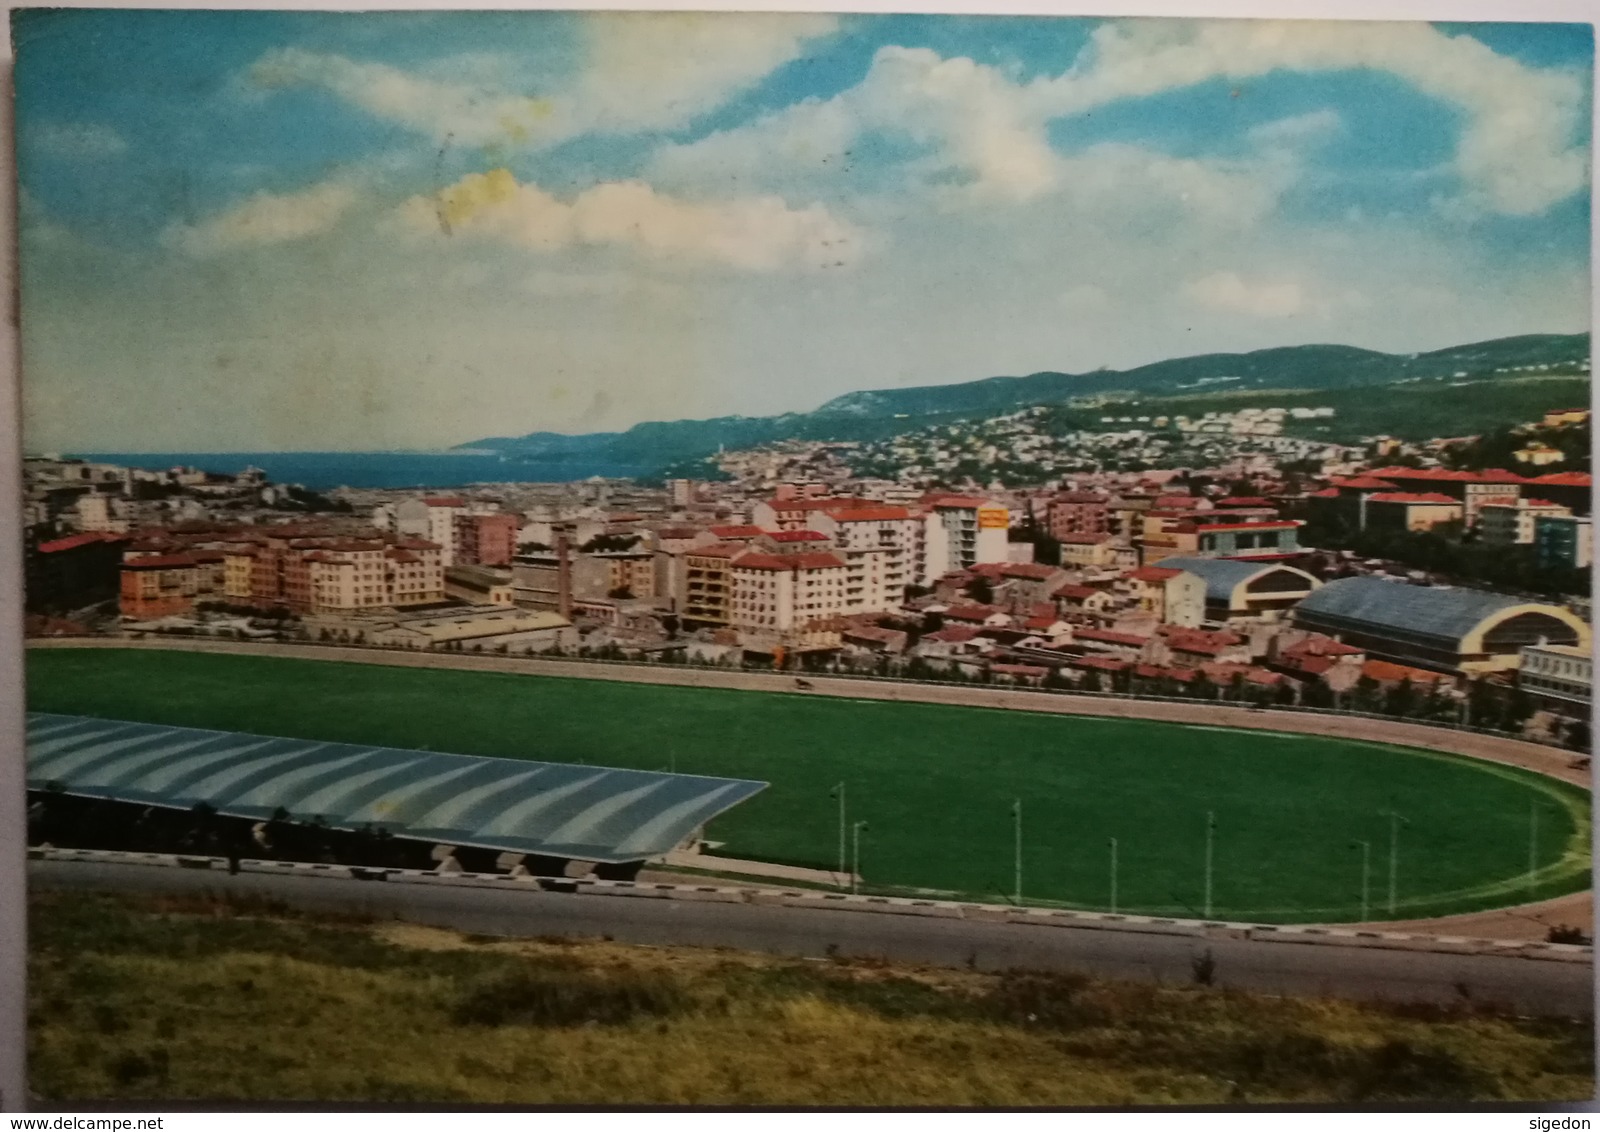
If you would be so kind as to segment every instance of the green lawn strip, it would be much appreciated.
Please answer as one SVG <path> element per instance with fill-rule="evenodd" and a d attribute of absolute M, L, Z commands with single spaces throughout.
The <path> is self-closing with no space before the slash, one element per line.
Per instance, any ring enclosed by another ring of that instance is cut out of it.
<path fill-rule="evenodd" d="M 838 866 L 837 808 L 828 792 L 837 781 L 847 783 L 848 821 L 866 820 L 861 866 L 868 889 L 1006 899 L 1014 888 L 1012 800 L 1023 801 L 1024 899 L 1068 907 L 1104 910 L 1109 900 L 1109 838 L 1118 838 L 1118 911 L 1187 917 L 1203 916 L 1205 822 L 1216 813 L 1212 917 L 1264 921 L 1352 921 L 1360 917 L 1360 840 L 1371 844 L 1370 916 L 1386 913 L 1390 808 L 1402 813 L 1396 915 L 1408 918 L 1466 911 L 1582 890 L 1588 883 L 1589 798 L 1583 790 L 1511 767 L 1414 748 L 1328 737 L 972 707 L 278 658 L 99 649 L 30 652 L 28 702 L 33 709 L 334 741 L 763 779 L 770 788 L 716 820 L 707 832 L 725 855 L 831 869 Z M 1538 870 L 1528 886 L 1529 804 L 1540 801 Z"/>

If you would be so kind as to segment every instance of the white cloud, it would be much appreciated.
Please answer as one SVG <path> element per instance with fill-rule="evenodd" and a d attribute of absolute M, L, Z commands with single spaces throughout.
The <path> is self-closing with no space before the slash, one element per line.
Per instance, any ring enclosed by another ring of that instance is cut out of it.
<path fill-rule="evenodd" d="M 1342 116 L 1330 107 L 1320 110 L 1269 121 L 1252 128 L 1248 135 L 1251 141 L 1261 146 L 1289 146 L 1322 140 L 1342 130 L 1344 126 Z"/>
<path fill-rule="evenodd" d="M 57 157 L 75 160 L 102 160 L 118 156 L 128 151 L 128 143 L 117 131 L 105 125 L 93 123 L 56 123 L 41 124 L 31 129 L 25 129 L 25 138 L 44 152 Z"/>
<path fill-rule="evenodd" d="M 323 89 L 379 118 L 426 135 L 441 144 L 543 148 L 589 132 L 629 133 L 680 127 L 715 108 L 802 53 L 807 42 L 837 30 L 837 18 L 816 14 L 627 12 L 585 14 L 580 73 L 562 89 L 535 96 L 509 89 L 504 59 L 494 56 L 466 56 L 421 75 L 392 66 L 291 47 L 266 53 L 249 71 L 257 88 L 303 86 Z"/>
<path fill-rule="evenodd" d="M 796 210 L 774 195 L 711 202 L 689 201 L 658 193 L 649 185 L 638 181 L 601 183 L 564 202 L 536 185 L 519 183 L 504 169 L 485 174 L 470 174 L 438 194 L 410 198 L 398 211 L 398 222 L 412 234 L 489 238 L 531 251 L 548 254 L 581 247 L 609 247 L 629 250 L 664 262 L 723 265 L 761 273 L 789 267 L 846 267 L 863 253 L 863 234 L 816 204 Z"/>
<path fill-rule="evenodd" d="M 800 56 L 807 42 L 836 32 L 838 18 L 814 13 L 627 12 L 590 14 L 584 21 L 588 60 L 576 89 L 569 95 L 575 114 L 590 119 L 594 129 L 615 132 L 670 128 L 684 124 L 713 109 L 773 71 Z"/>
<path fill-rule="evenodd" d="M 497 92 L 486 88 L 425 78 L 388 65 L 355 61 L 342 56 L 316 53 L 297 48 L 283 48 L 267 53 L 251 68 L 250 79 L 263 88 L 306 86 L 324 89 L 373 115 L 423 133 L 442 143 L 450 140 L 464 145 L 525 144 L 570 136 L 570 128 L 559 121 L 560 110 L 551 100 Z"/>
<path fill-rule="evenodd" d="M 1061 164 L 1044 134 L 1045 120 L 1028 110 L 1021 90 L 999 71 L 962 57 L 945 59 L 929 49 L 888 46 L 878 50 L 867 75 L 859 85 L 828 100 L 807 100 L 740 127 L 685 144 L 664 146 L 655 156 L 651 176 L 683 185 L 716 181 L 765 181 L 773 177 L 827 175 L 847 168 L 850 148 L 866 134 L 876 131 L 898 134 L 922 152 L 907 172 L 914 178 L 945 183 L 945 195 L 971 201 L 1026 202 L 1057 185 Z"/>
<path fill-rule="evenodd" d="M 1249 283 L 1232 271 L 1222 271 L 1186 283 L 1181 291 L 1186 299 L 1206 309 L 1264 319 L 1279 319 L 1303 313 L 1307 308 L 1307 299 L 1300 283 L 1290 280 Z"/>
<path fill-rule="evenodd" d="M 1351 287 L 1339 287 L 1322 281 L 1312 284 L 1299 277 L 1270 274 L 1252 281 L 1233 271 L 1218 271 L 1186 282 L 1180 289 L 1180 296 L 1189 303 L 1209 311 L 1245 316 L 1256 320 L 1276 320 L 1303 316 L 1326 321 L 1341 315 L 1349 315 L 1368 309 L 1371 302 L 1364 293 Z"/>
<path fill-rule="evenodd" d="M 296 192 L 281 194 L 259 192 L 233 207 L 193 225 L 175 225 L 166 232 L 166 240 L 191 256 L 205 257 L 236 249 L 282 243 L 301 239 L 331 230 L 358 199 L 358 194 L 352 186 L 342 181 L 328 181 Z"/>
<path fill-rule="evenodd" d="M 1587 156 L 1575 142 L 1586 86 L 1576 72 L 1534 69 L 1499 54 L 1469 35 L 1452 36 L 1425 24 L 1225 20 L 1212 21 L 1134 20 L 1104 25 L 1095 31 L 1085 58 L 1060 78 L 1038 82 L 1028 88 L 1043 112 L 1055 117 L 1082 112 L 1123 99 L 1148 96 L 1216 79 L 1242 81 L 1282 70 L 1309 72 L 1370 69 L 1394 74 L 1424 94 L 1459 108 L 1467 117 L 1454 162 L 1478 203 L 1506 214 L 1536 214 L 1581 189 L 1587 176 Z"/>

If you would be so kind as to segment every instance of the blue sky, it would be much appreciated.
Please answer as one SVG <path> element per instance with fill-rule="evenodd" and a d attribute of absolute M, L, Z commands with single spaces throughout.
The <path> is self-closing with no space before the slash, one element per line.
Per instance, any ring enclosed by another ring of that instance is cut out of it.
<path fill-rule="evenodd" d="M 19 165 L 23 193 L 24 377 L 29 446 L 108 450 L 435 447 L 506 432 L 611 430 L 649 419 L 808 409 L 845 390 L 1140 363 L 1181 354 L 1333 340 L 1401 352 L 1514 333 L 1587 328 L 1591 31 L 1585 25 L 1451 25 L 744 14 L 183 12 L 58 10 L 16 16 Z"/>

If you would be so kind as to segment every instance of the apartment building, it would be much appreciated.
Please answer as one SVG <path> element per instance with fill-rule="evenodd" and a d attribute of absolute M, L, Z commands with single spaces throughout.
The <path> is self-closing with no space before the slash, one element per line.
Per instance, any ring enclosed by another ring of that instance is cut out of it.
<path fill-rule="evenodd" d="M 906 507 L 886 505 L 865 505 L 855 500 L 847 505 L 814 510 L 808 517 L 809 528 L 829 540 L 846 566 L 844 610 L 847 614 L 881 612 L 899 607 L 905 597 L 905 586 L 918 583 L 918 555 L 920 522 Z"/>
<path fill-rule="evenodd" d="M 1009 559 L 1008 545 L 1009 509 L 995 500 L 971 496 L 934 494 L 923 497 L 921 509 L 925 516 L 925 535 L 920 584 L 929 585 L 942 576 L 967 569 L 981 563 L 1006 563 Z"/>
<path fill-rule="evenodd" d="M 784 555 L 747 551 L 731 559 L 729 572 L 732 581 L 731 626 L 745 633 L 767 638 L 787 638 L 801 645 L 823 643 L 812 638 L 828 632 L 830 624 L 844 612 L 847 566 L 838 554 L 812 552 Z"/>
<path fill-rule="evenodd" d="M 1536 522 L 1539 518 L 1563 517 L 1571 515 L 1568 508 L 1556 503 L 1539 499 L 1520 498 L 1512 502 L 1486 505 L 1479 509 L 1478 529 L 1481 541 L 1490 545 L 1531 545 L 1535 542 Z"/>

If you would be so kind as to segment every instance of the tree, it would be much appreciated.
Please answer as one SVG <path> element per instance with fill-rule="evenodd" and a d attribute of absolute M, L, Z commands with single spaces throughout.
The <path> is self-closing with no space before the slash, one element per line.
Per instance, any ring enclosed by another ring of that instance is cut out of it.
<path fill-rule="evenodd" d="M 1569 722 L 1565 728 L 1564 743 L 1568 748 L 1579 751 L 1588 751 L 1591 744 L 1591 727 L 1587 720 L 1577 719 Z"/>
<path fill-rule="evenodd" d="M 1103 689 L 1099 671 L 1090 667 L 1085 673 L 1078 685 L 1080 691 L 1086 692 L 1097 693 Z"/>
<path fill-rule="evenodd" d="M 1416 705 L 1415 689 L 1409 677 L 1405 677 L 1386 692 L 1384 703 L 1384 711 L 1389 715 L 1405 716 L 1411 713 Z"/>
<path fill-rule="evenodd" d="M 1303 706 L 1319 708 L 1333 708 L 1335 704 L 1335 695 L 1331 688 L 1324 682 L 1320 680 L 1313 680 L 1305 685 L 1302 691 L 1301 700 Z"/>
<path fill-rule="evenodd" d="M 992 604 L 994 597 L 993 586 L 987 577 L 978 574 L 965 586 L 965 593 L 972 601 L 984 604 Z"/>

